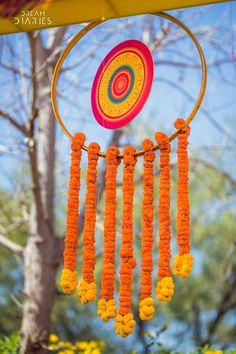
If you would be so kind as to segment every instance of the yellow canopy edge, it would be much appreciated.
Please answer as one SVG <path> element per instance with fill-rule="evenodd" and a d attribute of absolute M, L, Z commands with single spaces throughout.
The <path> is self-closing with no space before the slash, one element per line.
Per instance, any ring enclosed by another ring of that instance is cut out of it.
<path fill-rule="evenodd" d="M 16 17 L 9 19 L 0 18 L 0 34 L 12 33 L 29 31 L 46 28 L 94 21 L 102 19 L 102 18 L 107 19 L 123 17 L 147 13 L 152 13 L 162 11 L 216 3 L 229 1 L 227 0 L 155 0 L 53 0 L 46 10 L 42 4 L 31 12 L 27 11 L 21 11 Z"/>

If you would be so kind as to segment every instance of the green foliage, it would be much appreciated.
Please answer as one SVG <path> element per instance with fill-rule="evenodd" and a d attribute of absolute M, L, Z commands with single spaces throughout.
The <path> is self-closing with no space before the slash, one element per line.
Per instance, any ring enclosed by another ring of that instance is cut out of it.
<path fill-rule="evenodd" d="M 5 337 L 0 338 L 0 353 L 3 354 L 19 354 L 20 350 L 20 336 L 18 332 L 15 332 L 8 337 L 4 336 Z"/>
<path fill-rule="evenodd" d="M 0 245 L 0 256 L 1 260 L 0 267 L 0 314 L 1 312 L 0 321 L 0 333 L 9 334 L 19 329 L 21 320 L 21 304 L 22 300 L 21 293 L 23 283 L 21 261 L 19 257 L 15 257 L 11 252 Z M 19 196 L 0 190 L 0 217 L 1 233 L 5 234 L 8 239 L 13 241 L 20 245 L 24 246 L 26 243 L 28 228 L 26 221 L 22 220 L 22 217 L 20 207 L 21 202 L 18 197 Z M 28 201 L 24 199 L 24 203 L 28 203 Z"/>

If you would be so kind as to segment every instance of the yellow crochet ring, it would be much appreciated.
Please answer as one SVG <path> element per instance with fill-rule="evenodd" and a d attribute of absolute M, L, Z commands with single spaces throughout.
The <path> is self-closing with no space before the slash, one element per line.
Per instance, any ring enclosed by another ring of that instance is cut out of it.
<path fill-rule="evenodd" d="M 182 22 L 178 19 L 171 15 L 161 12 L 152 15 L 164 18 L 176 24 L 183 29 L 192 40 L 197 50 L 200 57 L 201 63 L 202 72 L 201 85 L 199 93 L 196 101 L 190 113 L 186 119 L 184 124 L 181 128 L 174 131 L 169 137 L 170 142 L 174 140 L 178 135 L 184 127 L 188 126 L 195 116 L 200 107 L 203 100 L 206 88 L 207 76 L 207 70 L 205 58 L 204 54 L 200 45 L 196 37 L 192 31 Z M 72 135 L 67 129 L 64 124 L 59 112 L 58 108 L 57 99 L 57 84 L 60 71 L 65 60 L 67 56 L 79 40 L 87 33 L 91 30 L 99 25 L 104 21 L 100 20 L 89 24 L 78 33 L 72 39 L 65 48 L 61 54 L 55 68 L 52 79 L 51 92 L 51 97 L 53 110 L 57 121 L 63 132 L 67 135 L 70 140 L 72 140 Z M 144 155 L 144 150 L 138 150 L 135 155 L 140 156 Z M 107 154 L 103 152 L 99 152 L 98 155 L 105 158 Z M 160 149 L 158 144 L 153 147 L 154 151 Z M 88 147 L 84 145 L 82 148 L 83 150 L 88 151 Z M 121 153 L 118 157 L 122 158 L 125 156 Z"/>

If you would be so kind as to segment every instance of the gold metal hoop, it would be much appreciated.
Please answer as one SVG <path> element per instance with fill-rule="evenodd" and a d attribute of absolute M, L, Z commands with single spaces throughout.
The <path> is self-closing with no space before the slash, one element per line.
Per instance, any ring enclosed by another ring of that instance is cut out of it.
<path fill-rule="evenodd" d="M 195 116 L 200 107 L 203 100 L 206 88 L 207 76 L 207 69 L 205 57 L 202 49 L 196 37 L 192 31 L 182 22 L 178 19 L 168 14 L 161 12 L 154 14 L 150 14 L 160 17 L 164 18 L 176 24 L 183 29 L 192 40 L 199 54 L 201 62 L 202 73 L 201 86 L 198 97 L 191 112 L 186 119 L 184 124 L 181 128 L 174 131 L 169 137 L 170 142 L 174 140 L 178 135 L 184 127 L 188 126 Z M 53 110 L 57 121 L 59 125 L 63 132 L 67 135 L 70 140 L 72 140 L 73 136 L 66 128 L 59 113 L 57 102 L 57 97 L 56 92 L 58 79 L 60 71 L 65 59 L 72 49 L 76 44 L 85 34 L 105 21 L 100 20 L 89 24 L 73 37 L 71 41 L 67 45 L 60 56 L 55 68 L 52 79 L 51 90 L 51 97 Z M 144 155 L 144 150 L 140 150 L 136 152 L 136 156 L 140 156 Z M 99 152 L 99 156 L 106 157 L 106 153 L 102 152 Z M 153 149 L 154 151 L 159 149 L 159 145 L 155 145 Z M 87 151 L 88 150 L 87 146 L 82 146 L 83 150 Z M 122 158 L 125 156 L 121 153 L 118 157 Z"/>

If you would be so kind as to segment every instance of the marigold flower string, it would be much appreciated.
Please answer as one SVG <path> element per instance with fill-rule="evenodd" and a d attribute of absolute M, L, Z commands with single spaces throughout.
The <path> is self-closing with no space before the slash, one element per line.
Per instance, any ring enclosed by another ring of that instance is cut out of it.
<path fill-rule="evenodd" d="M 154 174 L 154 164 L 155 154 L 152 149 L 154 145 L 150 139 L 145 139 L 143 143 L 144 155 L 144 164 L 143 187 L 142 215 L 142 246 L 141 277 L 140 298 L 139 311 L 139 315 L 140 319 L 145 320 L 149 320 L 153 317 L 155 310 L 154 305 L 154 301 L 152 297 L 152 271 L 153 267 L 152 258 L 152 252 L 154 236 L 153 235 L 153 221 L 154 213 L 153 196 Z"/>
<path fill-rule="evenodd" d="M 115 329 L 117 333 L 123 337 L 125 337 L 134 332 L 135 321 L 132 312 L 131 314 L 132 292 L 132 278 L 133 270 L 136 265 L 136 261 L 133 256 L 133 208 L 134 186 L 134 170 L 136 162 L 135 151 L 133 147 L 129 146 L 124 149 L 124 161 L 123 184 L 123 203 L 122 226 L 122 235 L 120 255 L 121 257 L 120 280 L 119 298 L 120 306 L 119 313 L 116 317 Z"/>
<path fill-rule="evenodd" d="M 118 158 L 119 150 L 116 146 L 112 146 L 108 148 L 106 155 L 106 163 L 107 167 L 106 172 L 106 186 L 105 203 L 104 226 L 104 252 L 102 276 L 101 294 L 101 298 L 98 303 L 98 314 L 105 322 L 112 318 L 116 317 L 116 307 L 114 297 L 115 269 L 115 254 L 116 232 L 116 182 L 117 168 L 121 160 Z"/>
<path fill-rule="evenodd" d="M 191 273 L 193 262 L 193 257 L 190 253 L 190 209 L 189 205 L 188 184 L 188 150 L 187 152 L 188 144 L 188 138 L 190 134 L 190 127 L 188 126 L 181 130 L 181 132 L 178 136 L 178 148 L 177 152 L 178 160 L 178 171 L 177 204 L 177 233 L 178 255 L 174 258 L 173 265 L 173 274 L 182 276 L 183 277 L 187 277 Z M 184 124 L 184 120 L 179 118 L 173 125 L 179 130 Z"/>
<path fill-rule="evenodd" d="M 155 135 L 156 140 L 159 145 L 160 151 L 160 170 L 159 193 L 158 215 L 159 217 L 159 241 L 158 248 L 159 252 L 158 265 L 158 281 L 156 290 L 157 300 L 167 302 L 171 300 L 174 293 L 174 283 L 171 274 L 170 263 L 171 255 L 170 240 L 171 242 L 170 221 L 170 156 L 171 148 L 168 137 L 167 135 L 161 132 L 157 132 Z"/>
<path fill-rule="evenodd" d="M 76 133 L 72 140 L 71 149 L 71 156 L 70 177 L 68 195 L 67 211 L 66 224 L 65 241 L 64 258 L 64 268 L 62 272 L 61 279 L 61 285 L 63 289 L 64 293 L 69 294 L 75 291 L 77 284 L 76 261 L 76 254 L 78 238 L 78 224 L 79 202 L 80 180 L 81 169 L 80 168 L 81 156 L 82 154 L 81 149 L 86 139 L 85 135 L 82 133 Z"/>
<path fill-rule="evenodd" d="M 100 147 L 96 142 L 89 144 L 88 151 L 88 166 L 87 171 L 86 182 L 87 190 L 85 200 L 85 218 L 84 222 L 83 243 L 83 260 L 82 279 L 79 285 L 78 292 L 82 305 L 94 300 L 96 300 L 96 285 L 94 281 L 95 257 L 95 234 L 96 212 L 96 190 L 97 174 L 98 152 L 100 151 Z"/>

